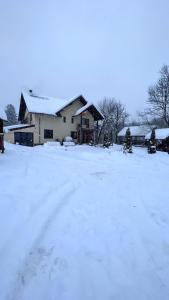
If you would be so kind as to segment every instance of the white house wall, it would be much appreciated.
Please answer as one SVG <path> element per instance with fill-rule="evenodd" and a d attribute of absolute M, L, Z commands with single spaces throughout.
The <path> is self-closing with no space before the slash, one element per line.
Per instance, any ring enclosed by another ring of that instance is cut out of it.
<path fill-rule="evenodd" d="M 48 129 L 53 130 L 53 141 L 54 140 L 59 139 L 57 140 L 62 141 L 66 136 L 70 136 L 71 135 L 71 131 L 77 131 L 77 127 L 80 122 L 80 116 L 78 116 L 74 117 L 74 123 L 71 122 L 73 116 L 77 110 L 83 106 L 81 102 L 79 101 L 75 101 L 77 102 L 73 102 L 73 104 L 67 107 L 62 111 L 61 112 L 61 117 L 57 117 L 53 116 L 36 114 L 35 117 L 35 127 L 37 134 L 36 133 L 35 143 L 39 144 L 43 144 L 47 141 L 51 141 L 52 139 L 45 139 L 44 136 L 44 129 Z M 84 113 L 84 117 L 89 119 L 90 127 L 93 127 L 94 123 L 94 119 L 92 115 L 88 112 L 87 111 L 85 115 Z M 66 117 L 66 123 L 63 122 L 63 117 Z M 40 132 L 40 136 L 39 138 L 39 134 Z"/>
<path fill-rule="evenodd" d="M 74 123 L 72 123 L 72 117 L 76 112 L 76 111 L 84 105 L 81 102 L 77 100 L 67 107 L 62 111 L 61 112 L 61 117 L 54 116 L 50 115 L 40 114 L 36 114 L 32 113 L 32 121 L 30 121 L 30 113 L 26 110 L 25 117 L 29 124 L 34 125 L 36 126 L 34 127 L 25 128 L 19 129 L 19 128 L 4 135 L 6 141 L 11 142 L 9 143 L 14 143 L 14 132 L 33 132 L 34 134 L 34 144 L 42 144 L 48 141 L 57 140 L 62 141 L 66 136 L 70 136 L 71 135 L 71 131 L 77 131 L 77 127 L 80 122 L 80 116 L 78 116 L 74 117 Z M 93 128 L 94 124 L 94 119 L 90 112 L 86 111 L 83 115 L 83 117 L 89 119 L 89 124 L 90 128 Z M 46 129 L 53 130 L 53 139 L 45 139 L 44 136 L 44 130 Z M 66 117 L 66 123 L 63 122 L 63 117 Z"/>

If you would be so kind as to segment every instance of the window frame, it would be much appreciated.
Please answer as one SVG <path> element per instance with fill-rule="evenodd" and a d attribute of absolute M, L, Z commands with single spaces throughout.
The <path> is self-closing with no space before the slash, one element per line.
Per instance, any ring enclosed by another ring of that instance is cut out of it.
<path fill-rule="evenodd" d="M 89 128 L 90 120 L 87 118 L 82 118 L 82 127 L 84 125 L 88 128 Z"/>

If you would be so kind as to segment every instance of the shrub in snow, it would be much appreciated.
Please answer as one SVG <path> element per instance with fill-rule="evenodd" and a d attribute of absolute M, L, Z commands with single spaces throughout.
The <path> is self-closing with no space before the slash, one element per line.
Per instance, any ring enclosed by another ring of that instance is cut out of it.
<path fill-rule="evenodd" d="M 105 140 L 103 144 L 104 149 L 105 148 L 109 148 L 111 144 L 110 141 L 106 140 Z"/>

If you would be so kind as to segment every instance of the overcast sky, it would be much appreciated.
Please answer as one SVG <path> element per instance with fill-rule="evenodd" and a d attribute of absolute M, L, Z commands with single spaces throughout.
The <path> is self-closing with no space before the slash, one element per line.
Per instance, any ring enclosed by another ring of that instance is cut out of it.
<path fill-rule="evenodd" d="M 163 0 L 88 0 L 31 0 L 27 1 L 15 0 L 0 0 L 0 104 L 4 107 L 7 103 L 12 103 L 18 108 L 20 93 L 23 88 L 30 88 L 41 94 L 63 98 L 70 98 L 82 93 L 88 100 L 96 102 L 104 97 L 115 97 L 125 105 L 128 111 L 134 115 L 137 110 L 143 109 L 147 96 L 147 87 L 157 80 L 159 70 L 163 64 L 169 64 L 169 0 Z"/>

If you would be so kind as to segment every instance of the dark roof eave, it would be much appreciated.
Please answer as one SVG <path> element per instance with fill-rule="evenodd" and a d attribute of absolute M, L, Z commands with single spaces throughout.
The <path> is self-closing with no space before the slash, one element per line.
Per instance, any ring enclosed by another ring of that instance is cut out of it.
<path fill-rule="evenodd" d="M 35 127 L 35 125 L 27 125 L 29 126 L 16 127 L 8 129 L 10 131 L 12 131 L 24 129 L 28 128 Z"/>

